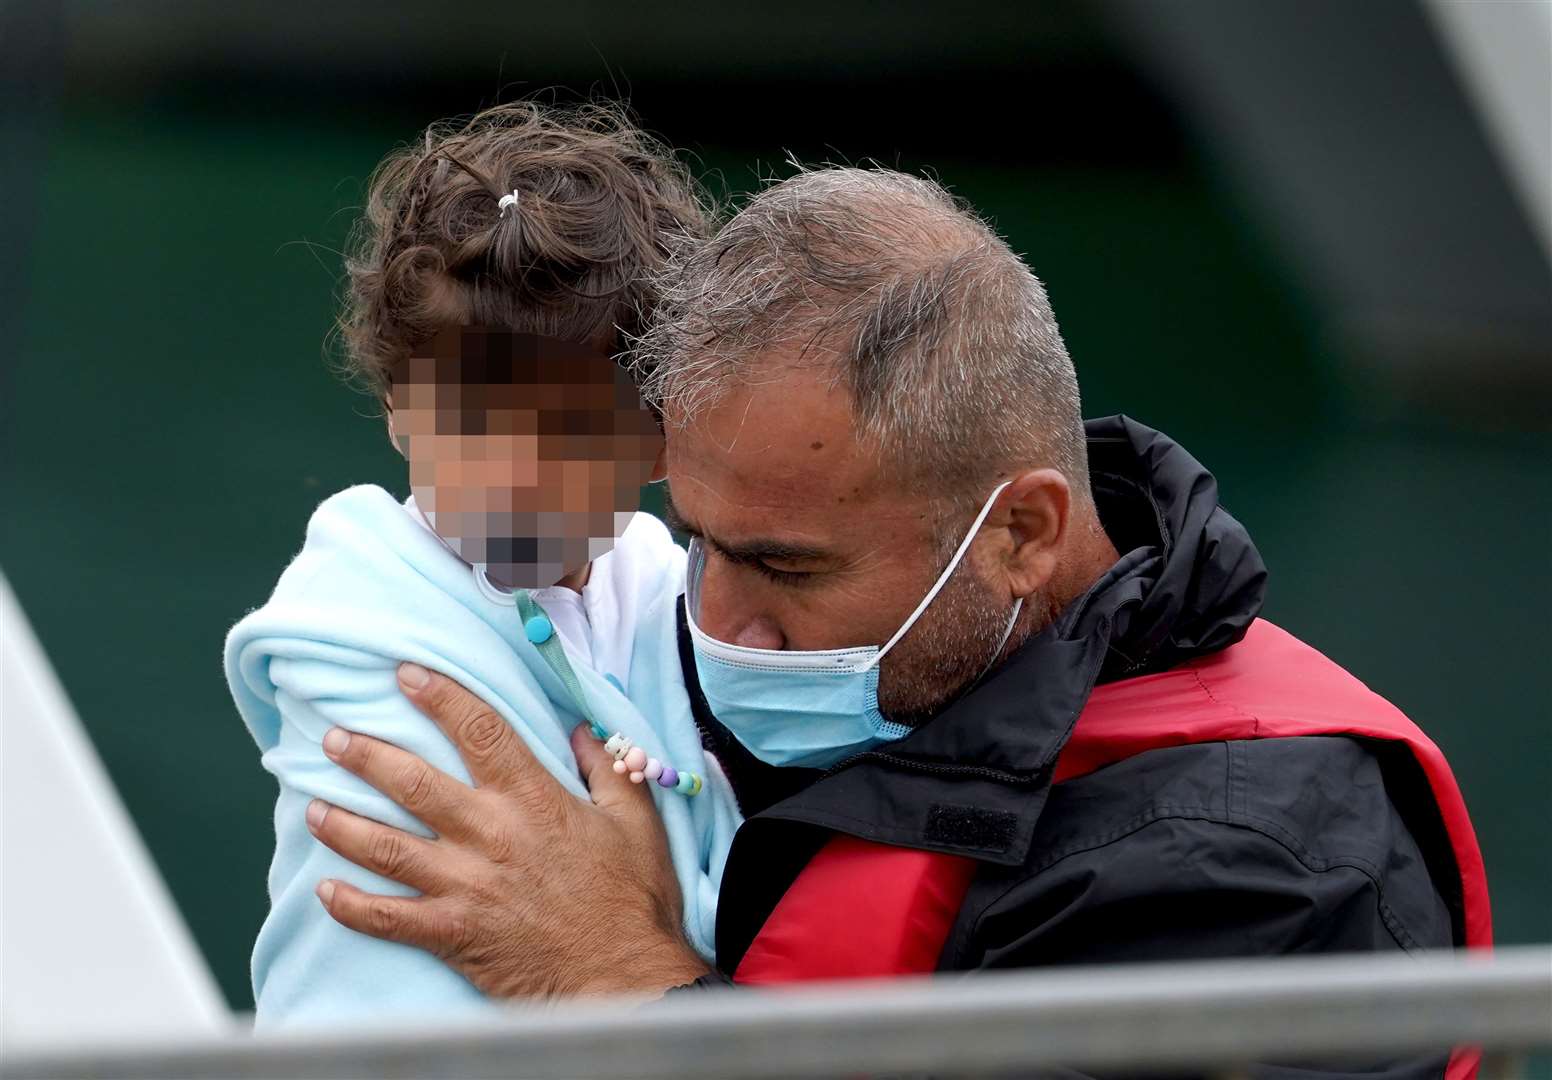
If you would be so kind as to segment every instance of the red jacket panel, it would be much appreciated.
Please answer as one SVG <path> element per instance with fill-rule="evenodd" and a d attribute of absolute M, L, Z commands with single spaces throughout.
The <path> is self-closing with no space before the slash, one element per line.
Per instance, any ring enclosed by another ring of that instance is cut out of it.
<path fill-rule="evenodd" d="M 1074 779 L 1147 750 L 1193 743 L 1322 735 L 1344 735 L 1403 743 L 1421 767 L 1438 807 L 1458 874 L 1466 947 L 1490 948 L 1492 937 L 1490 907 L 1482 858 L 1458 784 L 1438 747 L 1398 710 L 1322 654 L 1267 621 L 1257 619 L 1238 644 L 1166 671 L 1095 687 L 1056 763 L 1053 783 Z M 738 965 L 735 982 L 751 984 L 932 972 L 976 870 L 974 859 L 874 843 L 838 835 L 811 860 L 782 897 Z M 1451 1059 L 1449 1080 L 1475 1075 L 1476 1053 L 1462 1050 Z"/>

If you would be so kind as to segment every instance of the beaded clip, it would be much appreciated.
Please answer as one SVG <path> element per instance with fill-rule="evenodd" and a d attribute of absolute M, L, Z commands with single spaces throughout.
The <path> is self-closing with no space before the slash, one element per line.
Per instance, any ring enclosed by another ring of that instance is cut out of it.
<path fill-rule="evenodd" d="M 641 747 L 635 745 L 629 737 L 617 731 L 605 741 L 605 750 L 615 759 L 613 768 L 616 773 L 627 774 L 632 783 L 639 784 L 647 780 L 654 780 L 662 787 L 690 797 L 698 794 L 703 788 L 702 778 L 694 772 L 681 772 L 653 757 L 649 757 Z"/>

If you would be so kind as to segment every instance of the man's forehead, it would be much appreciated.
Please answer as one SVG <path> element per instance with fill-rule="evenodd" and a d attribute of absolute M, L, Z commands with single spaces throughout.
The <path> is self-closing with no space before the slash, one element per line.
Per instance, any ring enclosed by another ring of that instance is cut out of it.
<path fill-rule="evenodd" d="M 752 530 L 769 531 L 772 525 L 820 524 L 888 495 L 878 460 L 858 444 L 848 394 L 829 385 L 815 372 L 794 371 L 754 385 L 737 387 L 689 421 L 670 425 L 667 432 L 668 477 L 679 509 L 699 527 L 736 533 Z"/>

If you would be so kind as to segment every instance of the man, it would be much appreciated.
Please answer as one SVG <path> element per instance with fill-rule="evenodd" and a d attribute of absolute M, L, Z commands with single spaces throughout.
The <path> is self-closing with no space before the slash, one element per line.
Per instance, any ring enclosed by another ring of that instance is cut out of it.
<path fill-rule="evenodd" d="M 806 172 L 764 190 L 708 244 L 681 254 L 639 355 L 647 395 L 663 409 L 674 517 L 695 540 L 680 643 L 700 722 L 747 815 L 723 873 L 716 972 L 706 972 L 653 910 L 645 884 L 664 880 L 642 797 L 616 790 L 604 753 L 581 734 L 573 740 L 600 809 L 566 804 L 558 785 L 524 781 L 502 805 L 513 825 L 500 842 L 448 850 L 437 904 L 334 890 L 329 910 L 347 925 L 437 950 L 482 986 L 583 992 L 900 971 L 1487 945 L 1486 887 L 1464 809 L 1438 751 L 1393 709 L 1313 650 L 1258 619 L 1266 572 L 1246 531 L 1219 506 L 1212 475 L 1167 437 L 1124 418 L 1082 424 L 1076 378 L 1040 282 L 988 227 L 932 183 L 879 169 Z M 523 751 L 466 692 L 435 677 L 409 693 L 480 761 L 518 761 Z M 421 802 L 495 811 L 496 804 L 363 740 L 341 763 L 388 789 L 409 776 Z M 598 945 L 588 928 L 624 914 L 650 961 L 639 970 L 571 981 L 554 974 Z M 542 902 L 524 894 L 526 869 L 569 883 L 596 882 L 621 858 L 608 887 L 574 891 L 547 884 Z M 1385 1076 L 1443 1076 L 1444 1055 L 1391 1065 Z M 321 839 L 375 870 L 369 840 Z M 952 901 L 924 913 L 909 906 L 921 880 Z M 1470 1075 L 1462 1054 L 1450 1075 Z"/>

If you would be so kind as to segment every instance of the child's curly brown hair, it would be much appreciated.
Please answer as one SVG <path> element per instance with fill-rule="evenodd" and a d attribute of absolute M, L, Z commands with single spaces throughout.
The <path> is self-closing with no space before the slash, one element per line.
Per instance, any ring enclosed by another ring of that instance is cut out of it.
<path fill-rule="evenodd" d="M 566 107 L 523 101 L 493 106 L 466 120 L 444 120 L 430 125 L 416 142 L 391 152 L 370 179 L 364 212 L 347 245 L 344 297 L 335 329 L 344 343 L 344 368 L 381 400 L 386 399 L 394 366 L 439 329 L 453 325 L 478 325 L 590 343 L 614 354 L 644 328 L 656 300 L 649 280 L 676 241 L 709 236 L 713 213 L 705 192 L 670 148 L 638 128 L 622 106 L 598 102 Z M 503 212 L 499 201 L 515 190 L 518 200 Z"/>

